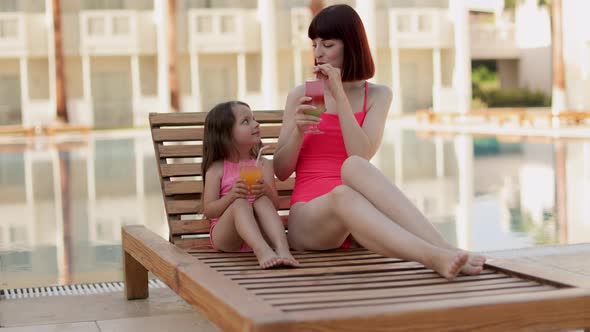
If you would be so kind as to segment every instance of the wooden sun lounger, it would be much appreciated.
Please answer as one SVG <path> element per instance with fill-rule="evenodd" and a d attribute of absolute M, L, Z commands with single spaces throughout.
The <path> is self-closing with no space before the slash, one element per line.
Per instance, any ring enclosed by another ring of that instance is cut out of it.
<path fill-rule="evenodd" d="M 294 252 L 295 257 L 302 263 L 302 268 L 259 269 L 256 259 L 252 253 L 225 253 L 213 251 L 208 242 L 209 221 L 198 215 L 202 187 L 200 166 L 202 126 L 206 113 L 169 113 L 165 114 L 150 114 L 150 122 L 170 232 L 169 242 L 142 226 L 126 226 L 122 230 L 126 292 L 127 299 L 139 299 L 148 297 L 148 270 L 154 274 L 220 328 L 229 331 L 472 331 L 493 331 L 584 328 L 590 326 L 590 283 L 587 279 L 552 273 L 541 265 L 533 267 L 508 260 L 486 265 L 480 276 L 459 276 L 451 283 L 418 263 L 383 257 L 363 249 L 336 250 L 324 252 Z M 262 123 L 262 137 L 276 141 L 282 116 L 280 111 L 256 112 L 256 119 Z M 278 182 L 281 199 L 281 213 L 287 214 L 293 181 Z"/>
<path fill-rule="evenodd" d="M 47 135 L 53 135 L 57 133 L 70 132 L 78 132 L 84 134 L 86 134 L 90 132 L 90 127 L 84 125 L 66 124 L 59 124 L 61 125 L 46 126 L 42 129 L 44 134 Z"/>
<path fill-rule="evenodd" d="M 29 127 L 15 126 L 9 125 L 11 126 L 0 126 L 0 135 L 19 135 L 30 136 L 34 135 L 34 128 Z"/>

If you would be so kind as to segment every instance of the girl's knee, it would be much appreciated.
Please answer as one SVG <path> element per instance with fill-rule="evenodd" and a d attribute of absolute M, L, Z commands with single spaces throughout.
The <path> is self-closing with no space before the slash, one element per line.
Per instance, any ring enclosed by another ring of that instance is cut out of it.
<path fill-rule="evenodd" d="M 235 212 L 240 211 L 252 211 L 252 206 L 248 201 L 247 199 L 238 198 L 231 203 L 229 207 L 230 208 Z"/>
<path fill-rule="evenodd" d="M 265 206 L 267 206 L 270 204 L 274 209 L 274 206 L 270 198 L 266 196 L 262 196 L 258 198 L 251 204 L 255 207 L 254 208 Z"/>

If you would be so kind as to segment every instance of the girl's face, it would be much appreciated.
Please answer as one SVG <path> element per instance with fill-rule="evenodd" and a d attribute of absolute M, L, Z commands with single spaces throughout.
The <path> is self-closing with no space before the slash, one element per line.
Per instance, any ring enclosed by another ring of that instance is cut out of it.
<path fill-rule="evenodd" d="M 254 146 L 260 142 L 260 132 L 259 123 L 255 121 L 253 113 L 248 107 L 240 104 L 236 104 L 232 109 L 235 119 L 235 121 L 232 132 L 234 141 L 239 145 L 250 145 Z"/>
<path fill-rule="evenodd" d="M 343 60 L 344 54 L 344 46 L 342 40 L 336 39 L 327 39 L 317 38 L 312 40 L 312 43 L 314 51 L 314 56 L 315 60 L 318 65 L 327 63 L 332 65 L 334 67 L 342 69 Z"/>

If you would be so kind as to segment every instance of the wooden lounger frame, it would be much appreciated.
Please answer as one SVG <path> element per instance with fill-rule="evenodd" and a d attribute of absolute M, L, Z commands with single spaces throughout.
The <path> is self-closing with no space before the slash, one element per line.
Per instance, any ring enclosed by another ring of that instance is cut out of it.
<path fill-rule="evenodd" d="M 453 112 L 435 112 L 431 109 L 417 110 L 416 117 L 419 122 L 432 123 L 454 123 L 468 119 L 482 119 L 495 122 L 501 125 L 508 122 L 515 122 L 522 126 L 526 124 L 534 125 L 539 120 L 546 124 L 553 125 L 553 119 L 559 123 L 579 125 L 584 123 L 588 119 L 590 119 L 590 111 L 584 111 L 565 110 L 557 114 L 553 114 L 550 110 L 533 110 L 525 108 L 491 108 L 489 109 L 480 109 L 472 110 L 464 114 Z"/>
<path fill-rule="evenodd" d="M 584 278 L 552 273 L 545 269 L 506 261 L 486 265 L 480 276 L 459 276 L 451 283 L 418 263 L 383 257 L 363 249 L 336 250 L 325 252 L 294 252 L 303 267 L 260 270 L 252 253 L 222 253 L 211 250 L 208 240 L 209 222 L 198 214 L 202 187 L 200 166 L 202 127 L 206 113 L 170 113 L 165 114 L 150 114 L 150 122 L 170 232 L 169 242 L 142 226 L 127 226 L 122 228 L 126 293 L 127 299 L 141 299 L 148 297 L 148 270 L 154 274 L 220 328 L 229 331 L 409 331 L 455 331 L 555 329 L 590 327 L 590 282 Z M 283 115 L 281 111 L 255 112 L 266 143 L 274 147 Z M 281 214 L 288 214 L 288 201 L 293 181 L 277 182 L 281 198 Z"/>

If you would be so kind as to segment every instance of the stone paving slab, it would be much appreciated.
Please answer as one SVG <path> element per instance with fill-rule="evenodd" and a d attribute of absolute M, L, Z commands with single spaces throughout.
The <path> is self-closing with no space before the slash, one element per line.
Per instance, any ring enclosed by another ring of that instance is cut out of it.
<path fill-rule="evenodd" d="M 98 321 L 97 324 L 101 332 L 137 331 L 146 332 L 159 332 L 163 331 L 184 332 L 215 332 L 220 331 L 196 312 L 191 313 L 164 315 L 159 316 L 141 317 Z"/>
<path fill-rule="evenodd" d="M 142 300 L 127 301 L 123 292 L 93 295 L 46 297 L 0 301 L 0 322 L 1 332 L 97 332 L 140 331 L 145 332 L 166 331 L 181 332 L 188 331 L 211 332 L 219 330 L 169 288 L 151 289 L 149 299 Z M 576 274 L 581 277 L 590 279 L 590 244 L 562 246 L 544 246 L 532 248 L 486 252 L 490 260 L 505 259 L 516 262 L 523 262 L 549 267 L 558 273 Z"/>
<path fill-rule="evenodd" d="M 82 323 L 72 323 L 53 325 L 40 325 L 26 326 L 16 327 L 2 328 L 1 331 L 4 332 L 101 332 L 95 322 L 84 322 Z"/>
<path fill-rule="evenodd" d="M 105 322 L 105 327 L 114 326 L 109 321 L 120 319 L 135 318 L 145 319 L 146 317 L 167 319 L 165 317 L 170 315 L 187 314 L 193 315 L 195 321 L 204 326 L 213 326 L 181 298 L 169 289 L 150 289 L 150 298 L 143 300 L 127 301 L 123 292 L 92 295 L 43 297 L 0 301 L 0 327 L 10 327 L 74 323 L 79 322 Z M 71 331 L 63 327 L 63 331 Z M 61 327 L 55 331 L 62 331 Z M 134 322 L 124 323 L 131 324 Z"/>

